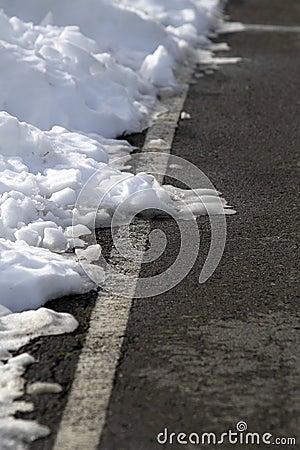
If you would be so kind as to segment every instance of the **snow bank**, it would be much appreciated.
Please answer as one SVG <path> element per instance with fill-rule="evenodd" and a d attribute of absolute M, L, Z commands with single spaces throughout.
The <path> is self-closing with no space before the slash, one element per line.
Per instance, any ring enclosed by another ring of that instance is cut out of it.
<path fill-rule="evenodd" d="M 73 29 L 73 35 L 77 34 L 76 41 L 79 46 L 87 49 L 87 39 L 84 40 L 74 26 L 78 27 L 83 35 L 89 38 L 88 51 L 113 55 L 114 60 L 123 66 L 134 70 L 136 74 L 146 80 L 150 80 L 156 87 L 173 89 L 178 87 L 174 81 L 173 72 L 179 60 L 191 53 L 191 47 L 196 45 L 208 48 L 212 48 L 211 42 L 208 37 L 214 30 L 222 28 L 223 22 L 219 0 L 117 0 L 113 1 L 105 0 L 46 0 L 0 0 L 0 7 L 10 16 L 15 15 L 25 21 L 32 22 L 36 25 L 56 25 L 60 27 L 72 26 L 61 38 L 68 39 L 68 35 Z M 51 50 L 52 55 L 64 54 L 63 42 L 59 49 Z M 165 70 L 169 76 L 164 75 L 160 84 L 160 77 L 155 78 L 155 73 L 160 72 L 160 76 Z M 161 52 L 167 56 L 162 63 L 159 56 Z M 145 59 L 151 56 L 153 64 L 145 63 Z"/>
<path fill-rule="evenodd" d="M 183 41 L 194 44 L 208 45 L 210 41 L 206 37 L 222 24 L 222 11 L 219 0 L 167 0 L 163 1 L 159 0 L 118 0 L 118 3 L 134 10 L 138 9 L 145 12 L 163 26 L 168 33 L 174 37 Z"/>
<path fill-rule="evenodd" d="M 117 61 L 136 70 L 140 67 L 142 62 L 147 55 L 155 51 L 159 45 L 164 45 L 175 59 L 179 57 L 178 50 L 176 43 L 166 30 L 140 9 L 130 9 L 123 7 L 122 1 L 118 2 L 107 0 L 57 0 L 23 0 L 1 0 L 0 5 L 9 16 L 16 15 L 26 21 L 38 24 L 53 24 L 61 26 L 72 25 L 77 25 L 83 34 L 97 42 L 101 52 L 107 52 L 114 55 Z"/>
<path fill-rule="evenodd" d="M 119 65 L 109 53 L 101 54 L 96 42 L 85 37 L 75 27 L 40 27 L 25 23 L 16 18 L 10 18 L 0 11 L 0 83 L 2 87 L 0 94 L 0 107 L 11 114 L 44 130 L 48 130 L 55 125 L 60 125 L 70 130 L 78 130 L 88 133 L 94 132 L 106 137 L 115 137 L 122 134 L 139 131 L 146 126 L 150 108 L 154 103 L 154 96 L 142 94 L 141 89 L 146 87 L 132 70 Z"/>

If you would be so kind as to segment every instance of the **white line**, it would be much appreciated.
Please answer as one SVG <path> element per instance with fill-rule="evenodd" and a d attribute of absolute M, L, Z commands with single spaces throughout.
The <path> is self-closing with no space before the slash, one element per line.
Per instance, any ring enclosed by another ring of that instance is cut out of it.
<path fill-rule="evenodd" d="M 254 24 L 242 24 L 243 28 L 241 31 L 258 31 L 269 32 L 290 33 L 300 33 L 300 26 L 290 26 L 274 25 Z"/>
<path fill-rule="evenodd" d="M 122 298 L 104 292 L 100 292 L 91 316 L 90 326 L 85 339 L 85 343 L 80 355 L 67 404 L 65 408 L 53 450 L 93 450 L 97 449 L 102 431 L 105 423 L 106 413 L 112 389 L 117 364 L 119 359 L 136 285 L 135 281 L 131 283 L 130 288 L 131 298 Z M 184 104 L 188 89 L 190 72 L 181 77 L 182 94 L 165 99 L 162 103 L 169 111 L 158 117 L 148 131 L 142 151 L 156 151 L 151 142 L 155 139 L 163 139 L 166 144 L 162 150 L 161 146 L 158 151 L 170 154 L 173 139 L 179 117 Z M 142 222 L 138 227 L 135 237 L 139 241 L 139 245 L 146 245 L 150 227 L 150 222 Z M 122 263 L 122 268 L 126 270 L 127 275 L 136 278 L 140 272 L 142 260 L 134 262 L 130 261 L 126 264 Z M 119 260 L 116 250 L 112 249 L 110 256 L 110 263 Z M 160 167 L 160 172 L 165 173 L 166 167 Z M 145 169 L 139 166 L 139 170 Z M 161 176 L 159 181 L 163 181 Z"/>

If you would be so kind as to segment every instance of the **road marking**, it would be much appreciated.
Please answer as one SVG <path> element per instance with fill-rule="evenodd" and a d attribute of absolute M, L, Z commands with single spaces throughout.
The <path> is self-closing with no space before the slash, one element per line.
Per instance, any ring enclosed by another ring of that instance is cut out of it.
<path fill-rule="evenodd" d="M 100 292 L 91 316 L 90 325 L 78 362 L 73 382 L 57 435 L 53 450 L 97 450 L 102 431 L 105 423 L 106 413 L 113 385 L 116 369 L 120 356 L 130 310 L 135 291 L 136 284 L 133 280 L 129 288 L 132 298 L 123 298 L 104 292 Z M 177 125 L 186 97 L 192 72 L 189 70 L 180 77 L 181 94 L 164 99 L 161 103 L 168 111 L 155 118 L 147 133 L 142 152 L 157 151 L 170 154 L 172 143 Z M 135 234 L 139 245 L 145 247 L 150 229 L 150 222 L 144 221 L 138 225 L 138 229 Z M 135 279 L 141 270 L 142 256 L 139 260 L 121 264 L 124 271 Z M 118 252 L 113 248 L 108 262 L 114 264 L 118 259 Z M 156 149 L 153 145 L 153 139 L 161 139 L 165 142 L 163 148 Z M 166 167 L 159 167 L 161 175 L 166 172 Z M 163 174 L 156 178 L 162 183 Z"/>
<path fill-rule="evenodd" d="M 242 27 L 241 31 L 258 31 L 269 32 L 290 33 L 300 33 L 300 26 L 290 26 L 274 25 L 254 24 L 242 24 L 243 28 Z"/>

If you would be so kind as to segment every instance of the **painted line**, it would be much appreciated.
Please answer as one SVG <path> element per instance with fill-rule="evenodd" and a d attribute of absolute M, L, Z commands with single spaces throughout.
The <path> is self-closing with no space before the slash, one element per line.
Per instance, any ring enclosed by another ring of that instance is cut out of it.
<path fill-rule="evenodd" d="M 113 385 L 116 369 L 120 356 L 130 310 L 135 291 L 136 284 L 133 280 L 129 287 L 132 298 L 123 298 L 100 291 L 91 316 L 90 325 L 78 362 L 73 382 L 57 435 L 53 450 L 97 450 L 105 422 L 107 409 Z M 187 95 L 191 73 L 190 69 L 178 79 L 182 90 L 179 95 L 166 98 L 161 102 L 168 112 L 159 115 L 148 130 L 142 152 L 157 151 L 170 154 L 172 143 L 179 118 Z M 134 237 L 138 241 L 138 245 L 145 248 L 150 230 L 150 221 L 144 221 L 138 224 Z M 136 278 L 140 271 L 143 257 L 136 261 L 122 262 L 122 268 L 130 276 Z M 118 264 L 118 252 L 113 248 L 109 260 L 109 264 Z M 163 147 L 155 148 L 152 141 L 156 139 L 162 139 L 164 143 Z M 159 167 L 160 173 L 166 173 L 166 167 Z M 162 183 L 163 174 L 156 178 Z M 146 169 L 142 167 L 137 168 L 141 171 Z"/>
<path fill-rule="evenodd" d="M 258 31 L 269 32 L 290 33 L 300 33 L 300 26 L 290 26 L 274 25 L 254 24 L 242 24 L 243 28 L 241 31 Z"/>

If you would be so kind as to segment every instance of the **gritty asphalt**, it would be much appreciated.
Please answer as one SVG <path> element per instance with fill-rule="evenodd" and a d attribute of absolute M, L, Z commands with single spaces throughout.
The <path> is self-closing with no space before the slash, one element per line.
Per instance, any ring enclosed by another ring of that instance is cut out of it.
<path fill-rule="evenodd" d="M 198 221 L 203 241 L 199 259 L 188 277 L 172 290 L 155 298 L 134 300 L 119 361 L 99 450 L 150 450 L 162 447 L 156 441 L 156 435 L 166 427 L 172 432 L 214 432 L 220 434 L 241 420 L 246 421 L 250 431 L 282 437 L 295 437 L 299 433 L 300 385 L 299 299 L 297 282 L 298 200 L 299 109 L 300 35 L 295 33 L 244 32 L 225 37 L 231 48 L 230 55 L 244 58 L 236 65 L 222 66 L 210 75 L 195 79 L 190 88 L 184 108 L 192 117 L 179 123 L 171 152 L 199 166 L 235 208 L 238 214 L 228 218 L 227 244 L 223 258 L 213 277 L 203 285 L 198 285 L 198 277 L 210 240 L 209 222 L 202 218 Z M 71 312 L 80 322 L 79 328 L 70 335 L 40 338 L 25 347 L 38 361 L 27 370 L 26 379 L 59 382 L 64 388 L 62 395 L 34 395 L 35 412 L 19 416 L 37 419 L 51 428 L 52 434 L 47 438 L 34 442 L 30 449 L 51 450 L 71 384 L 96 294 L 85 295 L 49 302 L 46 306 L 61 311 Z M 229 7 L 230 18 L 248 23 L 300 25 L 300 3 L 295 0 L 231 0 Z M 164 255 L 154 264 L 143 265 L 142 275 L 147 276 L 164 270 L 177 256 L 179 237 L 176 225 L 172 220 L 158 220 L 152 225 L 165 231 L 170 243 Z M 143 139 L 135 136 L 133 140 L 137 144 Z M 183 448 L 177 444 L 165 448 Z"/>

